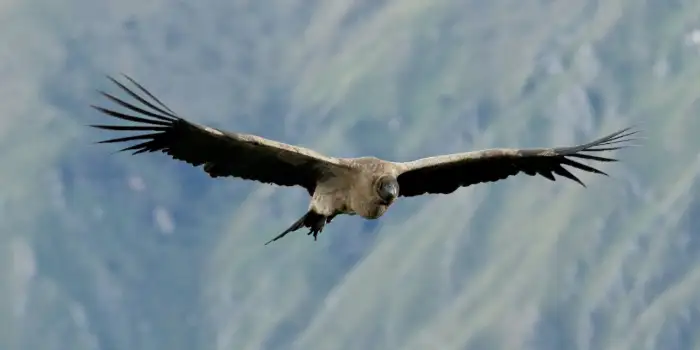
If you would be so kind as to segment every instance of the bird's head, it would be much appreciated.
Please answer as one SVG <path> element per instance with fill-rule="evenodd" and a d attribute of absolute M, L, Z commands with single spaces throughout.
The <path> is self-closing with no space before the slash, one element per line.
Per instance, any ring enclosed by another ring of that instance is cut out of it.
<path fill-rule="evenodd" d="M 399 186 L 398 182 L 395 177 L 388 176 L 384 176 L 379 179 L 376 183 L 376 192 L 382 204 L 387 205 L 391 204 L 399 195 Z"/>

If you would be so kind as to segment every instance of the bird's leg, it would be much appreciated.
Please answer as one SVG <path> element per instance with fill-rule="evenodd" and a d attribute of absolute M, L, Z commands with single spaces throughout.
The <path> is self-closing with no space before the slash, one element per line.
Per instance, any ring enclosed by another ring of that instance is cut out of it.
<path fill-rule="evenodd" d="M 321 232 L 322 232 L 325 225 L 327 221 L 327 217 L 323 216 L 320 216 L 315 222 L 311 222 L 310 225 L 310 230 L 307 235 L 313 235 L 314 241 L 318 240 L 317 239 L 317 235 Z"/>
<path fill-rule="evenodd" d="M 318 233 L 322 231 L 326 223 L 329 222 L 328 217 L 311 210 L 308 212 L 283 232 L 267 242 L 266 245 L 272 242 L 280 239 L 289 233 L 300 229 L 304 227 L 307 227 L 311 229 L 308 234 L 309 235 L 313 234 L 314 240 L 316 240 Z"/>

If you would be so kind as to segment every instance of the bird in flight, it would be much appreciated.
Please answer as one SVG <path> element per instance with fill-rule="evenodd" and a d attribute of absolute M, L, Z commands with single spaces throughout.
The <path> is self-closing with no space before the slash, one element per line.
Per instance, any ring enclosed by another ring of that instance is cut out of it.
<path fill-rule="evenodd" d="M 338 215 L 358 215 L 366 219 L 379 219 L 399 197 L 410 197 L 428 194 L 449 194 L 461 187 L 503 180 L 521 173 L 531 176 L 539 175 L 555 182 L 555 174 L 574 181 L 585 187 L 584 183 L 565 166 L 586 172 L 608 175 L 602 171 L 579 161 L 614 162 L 618 159 L 599 156 L 601 152 L 612 151 L 626 147 L 636 131 L 631 128 L 625 128 L 585 144 L 563 147 L 522 149 L 501 148 L 434 156 L 407 162 L 391 162 L 374 157 L 342 158 L 330 157 L 310 149 L 279 142 L 254 135 L 227 131 L 194 123 L 179 116 L 141 85 L 128 76 L 124 76 L 135 88 L 131 88 L 111 77 L 107 77 L 136 101 L 129 102 L 102 91 L 97 91 L 108 99 L 130 111 L 124 112 L 92 105 L 97 110 L 109 116 L 138 124 L 134 125 L 89 125 L 96 128 L 120 132 L 141 132 L 140 134 L 108 139 L 97 143 L 137 142 L 119 151 L 131 151 L 135 154 L 147 152 L 163 152 L 173 158 L 203 169 L 211 177 L 233 177 L 282 186 L 302 186 L 311 197 L 307 212 L 287 229 L 266 243 L 275 241 L 294 231 L 307 227 L 314 239 Z"/>

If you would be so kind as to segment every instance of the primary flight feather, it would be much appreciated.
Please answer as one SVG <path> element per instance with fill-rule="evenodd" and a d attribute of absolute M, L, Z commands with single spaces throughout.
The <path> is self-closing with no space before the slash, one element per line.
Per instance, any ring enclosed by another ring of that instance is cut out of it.
<path fill-rule="evenodd" d="M 109 116 L 138 124 L 135 125 L 90 125 L 96 128 L 120 132 L 142 132 L 138 134 L 104 140 L 98 143 L 136 142 L 120 150 L 136 153 L 162 152 L 196 167 L 200 166 L 213 178 L 229 176 L 283 186 L 302 186 L 312 196 L 307 213 L 285 231 L 266 243 L 277 240 L 291 232 L 307 227 L 315 239 L 327 223 L 340 214 L 359 215 L 367 219 L 376 219 L 382 216 L 398 197 L 408 197 L 426 194 L 449 194 L 461 187 L 502 180 L 521 173 L 532 176 L 539 175 L 554 182 L 556 174 L 585 186 L 581 180 L 564 166 L 586 172 L 608 175 L 602 171 L 580 161 L 614 162 L 615 158 L 603 157 L 600 153 L 624 148 L 637 131 L 626 128 L 585 144 L 568 147 L 525 149 L 499 148 L 431 157 L 408 162 L 390 162 L 373 157 L 337 158 L 324 155 L 310 149 L 278 142 L 254 135 L 226 131 L 194 123 L 179 116 L 137 82 L 124 76 L 136 89 L 132 89 L 111 77 L 107 77 L 136 101 L 128 102 L 100 90 L 102 95 L 129 111 L 122 112 L 98 106 L 91 106 Z"/>

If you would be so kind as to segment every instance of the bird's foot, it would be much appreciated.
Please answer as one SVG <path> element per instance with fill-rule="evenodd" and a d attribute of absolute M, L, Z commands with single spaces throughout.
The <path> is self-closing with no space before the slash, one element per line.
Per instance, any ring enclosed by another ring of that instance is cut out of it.
<path fill-rule="evenodd" d="M 293 224 L 287 229 L 283 232 L 272 239 L 265 243 L 266 245 L 270 243 L 280 239 L 289 233 L 295 231 L 304 227 L 310 228 L 308 235 L 313 235 L 315 241 L 317 240 L 317 236 L 323 229 L 326 223 L 330 221 L 326 216 L 309 211 L 302 217 Z"/>
<path fill-rule="evenodd" d="M 322 218 L 311 225 L 310 230 L 307 234 L 308 235 L 313 235 L 314 241 L 317 241 L 317 237 L 320 232 L 322 232 L 324 227 L 326 223 L 326 219 L 327 218 L 323 217 Z"/>

